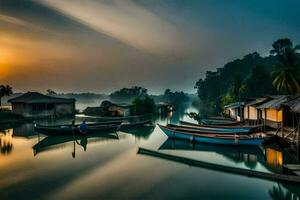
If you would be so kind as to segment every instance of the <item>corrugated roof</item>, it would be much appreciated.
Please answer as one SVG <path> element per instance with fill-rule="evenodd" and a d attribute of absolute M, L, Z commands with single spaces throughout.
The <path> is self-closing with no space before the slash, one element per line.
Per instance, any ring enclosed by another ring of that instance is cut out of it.
<path fill-rule="evenodd" d="M 257 107 L 259 109 L 271 108 L 274 109 L 279 109 L 281 108 L 283 103 L 285 103 L 293 98 L 292 96 L 286 95 L 278 95 L 276 96 L 271 96 L 272 100 L 268 101 L 267 102 L 262 104 Z"/>
<path fill-rule="evenodd" d="M 293 99 L 283 104 L 284 105 L 290 107 L 290 108 L 292 112 L 300 113 L 300 96 L 298 96 Z"/>
<path fill-rule="evenodd" d="M 42 93 L 34 92 L 28 92 L 18 97 L 8 100 L 8 102 L 13 103 L 70 103 L 75 102 L 75 99 L 67 98 L 63 98 L 53 97 L 41 94 Z"/>
<path fill-rule="evenodd" d="M 224 108 L 231 108 L 232 109 L 237 108 L 244 105 L 244 102 L 237 102 L 227 105 L 225 105 Z"/>
<path fill-rule="evenodd" d="M 264 97 L 260 98 L 256 98 L 256 99 L 249 102 L 245 103 L 245 106 L 251 106 L 256 107 L 262 104 L 268 102 L 266 101 L 270 100 L 270 98 Z"/>

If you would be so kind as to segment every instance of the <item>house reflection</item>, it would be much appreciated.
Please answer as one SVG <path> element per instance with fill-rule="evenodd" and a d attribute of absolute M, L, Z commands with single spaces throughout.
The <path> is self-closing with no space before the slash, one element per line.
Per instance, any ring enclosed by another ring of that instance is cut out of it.
<path fill-rule="evenodd" d="M 0 134 L 0 150 L 1 154 L 6 155 L 11 153 L 13 149 L 13 144 L 12 140 L 13 130 L 11 129 L 7 129 L 9 130 L 1 131 Z"/>
<path fill-rule="evenodd" d="M 266 163 L 268 167 L 269 168 L 274 172 L 282 172 L 283 158 L 283 153 L 280 151 L 270 148 L 266 148 Z"/>

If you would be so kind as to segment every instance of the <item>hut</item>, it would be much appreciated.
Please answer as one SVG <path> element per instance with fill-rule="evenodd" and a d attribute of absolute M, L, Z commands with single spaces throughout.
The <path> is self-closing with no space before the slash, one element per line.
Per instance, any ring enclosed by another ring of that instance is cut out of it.
<path fill-rule="evenodd" d="M 131 115 L 131 110 L 132 106 L 128 104 L 124 104 L 126 103 L 122 104 L 111 104 L 107 109 L 109 113 L 110 116 L 123 117 L 127 117 Z"/>
<path fill-rule="evenodd" d="M 229 117 L 238 121 L 240 121 L 244 119 L 244 102 L 237 102 L 224 106 L 225 114 Z"/>
<path fill-rule="evenodd" d="M 18 114 L 19 114 L 25 117 L 30 117 L 34 118 L 43 117 L 49 117 L 70 116 L 75 115 L 75 99 L 71 99 L 54 97 L 41 94 L 42 93 L 32 92 L 28 92 L 18 97 L 14 98 L 13 98 L 7 101 L 12 104 L 12 112 Z"/>
<path fill-rule="evenodd" d="M 175 108 L 174 107 L 172 104 L 165 102 L 160 102 L 156 104 L 157 109 L 159 114 L 164 115 L 169 113 L 173 111 L 174 111 Z"/>
<path fill-rule="evenodd" d="M 263 98 L 256 98 L 246 102 L 244 106 L 244 118 L 248 123 L 249 124 L 254 125 L 261 124 L 262 122 L 262 111 L 259 109 L 257 107 L 270 100 L 270 99 L 266 97 L 261 97 Z"/>
<path fill-rule="evenodd" d="M 283 103 L 283 108 L 285 111 L 289 111 L 292 115 L 292 118 L 288 124 L 292 129 L 290 133 L 294 134 L 293 135 L 293 140 L 297 142 L 298 146 L 299 145 L 300 139 L 299 135 L 300 133 L 300 96 L 298 96 L 294 98 L 287 102 Z M 287 125 L 287 122 L 286 123 Z"/>
<path fill-rule="evenodd" d="M 283 104 L 289 101 L 294 98 L 293 96 L 285 95 L 277 95 L 275 96 L 270 96 L 270 100 L 258 106 L 257 109 L 261 110 L 262 116 L 263 122 L 264 120 L 264 125 L 274 128 L 278 129 L 277 130 L 281 129 L 283 132 L 283 127 L 284 123 L 288 123 L 289 122 L 290 114 L 288 111 L 283 109 Z"/>

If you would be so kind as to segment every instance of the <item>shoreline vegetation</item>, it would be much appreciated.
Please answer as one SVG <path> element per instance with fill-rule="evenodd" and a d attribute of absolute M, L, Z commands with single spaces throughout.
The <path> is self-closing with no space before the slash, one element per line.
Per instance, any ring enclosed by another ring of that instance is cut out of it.
<path fill-rule="evenodd" d="M 300 45 L 294 46 L 290 39 L 284 38 L 286 39 L 280 39 L 274 42 L 270 51 L 270 55 L 264 57 L 256 52 L 246 55 L 242 58 L 229 62 L 222 67 L 217 68 L 215 71 L 207 71 L 204 79 L 199 79 L 195 85 L 200 102 L 200 106 L 205 113 L 214 114 L 219 114 L 223 112 L 224 106 L 235 102 L 240 102 L 248 98 L 262 97 L 267 95 L 292 94 L 299 94 L 300 92 Z"/>

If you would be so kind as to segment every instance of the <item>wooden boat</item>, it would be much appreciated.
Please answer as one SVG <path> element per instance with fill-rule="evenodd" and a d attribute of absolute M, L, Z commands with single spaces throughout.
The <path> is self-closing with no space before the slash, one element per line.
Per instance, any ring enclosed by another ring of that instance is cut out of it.
<path fill-rule="evenodd" d="M 222 126 L 206 125 L 202 125 L 189 122 L 184 121 L 180 121 L 180 124 L 184 125 L 184 126 L 196 128 L 200 130 L 211 130 L 229 132 L 234 132 L 247 133 L 251 133 L 258 132 L 261 128 L 261 126 Z"/>
<path fill-rule="evenodd" d="M 82 134 L 79 128 L 79 125 L 75 125 L 74 127 L 71 125 L 61 125 L 49 126 L 39 125 L 35 124 L 34 130 L 36 132 L 48 135 L 70 135 L 74 133 L 75 134 Z M 120 127 L 121 121 L 114 121 L 112 122 L 106 122 L 91 124 L 87 124 L 88 128 L 87 134 L 104 133 L 112 133 L 117 131 Z"/>
<path fill-rule="evenodd" d="M 214 144 L 231 145 L 235 146 L 240 145 L 255 145 L 257 146 L 262 144 L 268 137 L 260 137 L 252 135 L 240 135 L 210 134 L 200 133 L 194 130 L 188 129 L 179 129 L 167 126 L 159 125 L 158 125 L 161 129 L 169 138 L 176 139 L 180 139 L 198 142 Z"/>
<path fill-rule="evenodd" d="M 201 122 L 202 124 L 207 125 L 213 125 L 228 126 L 239 125 L 243 123 L 243 121 L 238 122 L 240 121 L 227 120 L 223 120 L 209 119 L 208 119 L 202 119 Z"/>
<path fill-rule="evenodd" d="M 229 135 L 245 135 L 250 134 L 248 131 L 244 130 L 234 129 L 212 128 L 206 128 L 206 129 L 198 127 L 190 126 L 183 126 L 172 124 L 168 124 L 167 127 L 173 128 L 177 130 L 187 130 L 192 131 L 196 133 L 203 134 L 212 134 Z"/>

